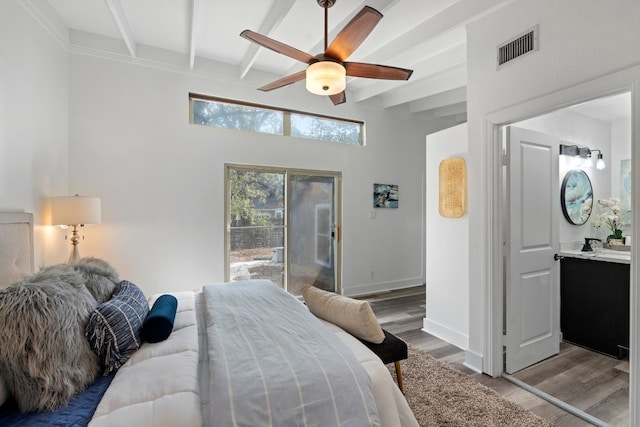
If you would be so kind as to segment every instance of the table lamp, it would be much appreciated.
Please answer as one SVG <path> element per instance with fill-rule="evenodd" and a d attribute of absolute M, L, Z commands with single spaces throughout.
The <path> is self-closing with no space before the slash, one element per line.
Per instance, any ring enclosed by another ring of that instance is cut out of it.
<path fill-rule="evenodd" d="M 70 241 L 72 245 L 72 249 L 69 256 L 68 263 L 71 264 L 79 259 L 78 243 L 80 239 L 78 235 L 78 227 L 82 227 L 86 224 L 97 224 L 101 223 L 101 199 L 97 197 L 90 197 L 80 196 L 76 194 L 75 196 L 65 196 L 52 198 L 52 225 L 64 225 L 73 227 Z"/>

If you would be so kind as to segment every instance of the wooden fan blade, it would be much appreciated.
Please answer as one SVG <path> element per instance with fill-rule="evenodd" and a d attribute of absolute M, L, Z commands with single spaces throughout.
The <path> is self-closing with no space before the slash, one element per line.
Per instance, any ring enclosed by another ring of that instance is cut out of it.
<path fill-rule="evenodd" d="M 264 91 L 269 91 L 283 87 L 304 79 L 305 79 L 306 75 L 306 69 L 296 73 L 282 78 L 278 80 L 272 82 L 259 88 L 259 90 Z"/>
<path fill-rule="evenodd" d="M 285 44 L 250 30 L 245 30 L 240 33 L 240 36 L 261 46 L 294 59 L 309 64 L 318 60 L 315 57 L 307 53 Z"/>
<path fill-rule="evenodd" d="M 346 102 L 346 95 L 345 91 L 343 91 L 339 93 L 334 95 L 329 95 L 329 97 L 335 106 Z"/>
<path fill-rule="evenodd" d="M 343 65 L 346 69 L 346 75 L 354 77 L 360 77 L 377 79 L 398 80 L 408 80 L 414 71 L 412 70 L 383 65 L 354 62 L 344 62 Z"/>
<path fill-rule="evenodd" d="M 366 5 L 342 30 L 326 50 L 325 55 L 338 59 L 339 61 L 343 61 L 350 56 L 353 52 L 366 38 L 383 16 L 380 12 Z"/>

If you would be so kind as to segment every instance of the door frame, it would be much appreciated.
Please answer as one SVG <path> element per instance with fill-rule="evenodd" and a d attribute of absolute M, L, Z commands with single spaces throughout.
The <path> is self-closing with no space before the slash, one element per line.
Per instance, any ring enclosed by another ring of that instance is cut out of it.
<path fill-rule="evenodd" d="M 225 260 L 224 271 L 224 282 L 230 282 L 230 230 L 231 226 L 230 217 L 230 204 L 229 171 L 234 168 L 264 172 L 281 173 L 285 175 L 284 190 L 284 237 L 285 253 L 284 264 L 285 288 L 289 279 L 289 264 L 287 252 L 289 232 L 288 226 L 289 212 L 289 205 L 288 200 L 290 188 L 288 178 L 290 174 L 299 174 L 332 177 L 336 179 L 334 192 L 336 236 L 333 241 L 334 249 L 334 276 L 336 293 L 341 294 L 342 290 L 342 195 L 342 172 L 269 166 L 231 163 L 224 163 L 224 193 L 225 197 L 224 204 L 224 256 Z"/>
<path fill-rule="evenodd" d="M 640 173 L 640 67 L 633 67 L 518 104 L 486 115 L 483 121 L 483 166 L 482 180 L 486 193 L 483 198 L 489 201 L 484 206 L 485 250 L 481 252 L 487 267 L 484 271 L 483 344 L 483 371 L 495 377 L 500 376 L 504 371 L 503 363 L 504 291 L 506 284 L 504 274 L 506 262 L 503 247 L 504 235 L 503 226 L 508 218 L 503 210 L 502 142 L 501 127 L 542 115 L 580 103 L 625 92 L 631 92 L 631 142 L 632 176 L 633 182 L 639 182 Z M 640 306 L 640 290 L 638 286 L 638 264 L 635 260 L 640 250 L 638 239 L 632 239 L 632 250 L 630 297 L 630 371 L 629 410 L 631 425 L 640 424 L 640 404 L 636 403 L 640 394 L 640 330 L 638 310 Z M 632 235 L 637 235 L 640 230 L 640 186 L 634 185 L 632 191 L 632 207 L 633 222 Z"/>

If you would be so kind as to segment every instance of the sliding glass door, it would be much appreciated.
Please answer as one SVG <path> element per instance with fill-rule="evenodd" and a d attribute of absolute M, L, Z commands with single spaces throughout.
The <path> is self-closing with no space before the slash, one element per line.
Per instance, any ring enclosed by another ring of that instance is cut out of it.
<path fill-rule="evenodd" d="M 288 220 L 288 265 L 289 291 L 295 294 L 299 294 L 303 286 L 310 284 L 325 290 L 336 291 L 336 272 L 334 256 L 335 252 L 334 244 L 337 230 L 335 216 L 335 177 L 297 173 L 291 173 L 289 177 Z"/>
<path fill-rule="evenodd" d="M 227 165 L 226 172 L 227 198 L 226 208 L 227 228 L 226 244 L 227 264 L 226 279 L 232 281 L 252 279 L 268 279 L 295 295 L 299 295 L 303 286 L 309 284 L 326 290 L 340 292 L 339 243 L 339 207 L 341 178 L 340 173 Z"/>

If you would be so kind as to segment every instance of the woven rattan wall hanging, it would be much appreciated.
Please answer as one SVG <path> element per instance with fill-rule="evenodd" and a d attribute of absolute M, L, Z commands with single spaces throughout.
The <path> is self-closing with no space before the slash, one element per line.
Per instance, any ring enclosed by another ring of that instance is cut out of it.
<path fill-rule="evenodd" d="M 442 160 L 439 166 L 439 212 L 442 217 L 449 218 L 458 218 L 464 215 L 466 208 L 466 167 L 465 160 L 459 157 Z"/>

